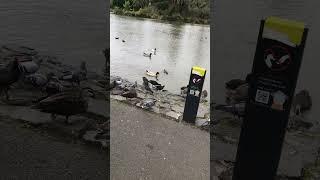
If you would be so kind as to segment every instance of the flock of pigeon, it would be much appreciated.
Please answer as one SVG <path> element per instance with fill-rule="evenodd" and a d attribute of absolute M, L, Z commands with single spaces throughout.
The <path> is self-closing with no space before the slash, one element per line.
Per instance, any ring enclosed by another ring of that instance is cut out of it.
<path fill-rule="evenodd" d="M 94 94 L 91 88 L 80 88 L 80 82 L 86 79 L 87 73 L 86 62 L 81 62 L 79 71 L 64 71 L 58 76 L 52 72 L 45 74 L 38 73 L 42 62 L 41 61 L 37 62 L 33 61 L 32 58 L 25 58 L 28 56 L 15 56 L 8 64 L 0 66 L 0 93 L 5 95 L 7 101 L 10 100 L 9 92 L 11 85 L 21 80 L 24 83 L 38 89 L 46 94 L 45 96 L 33 101 L 31 108 L 37 109 L 43 112 L 51 114 L 52 119 L 55 119 L 56 115 L 61 115 L 66 117 L 66 123 L 68 123 L 69 116 L 84 113 L 88 107 L 88 101 L 87 97 Z"/>

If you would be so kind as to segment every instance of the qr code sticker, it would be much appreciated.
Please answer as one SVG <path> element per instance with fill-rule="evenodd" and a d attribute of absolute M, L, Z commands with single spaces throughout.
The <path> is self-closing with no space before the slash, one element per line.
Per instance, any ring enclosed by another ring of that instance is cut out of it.
<path fill-rule="evenodd" d="M 268 104 L 269 100 L 270 92 L 265 91 L 261 90 L 257 90 L 256 97 L 255 96 L 255 101 L 258 102 L 266 104 Z"/>

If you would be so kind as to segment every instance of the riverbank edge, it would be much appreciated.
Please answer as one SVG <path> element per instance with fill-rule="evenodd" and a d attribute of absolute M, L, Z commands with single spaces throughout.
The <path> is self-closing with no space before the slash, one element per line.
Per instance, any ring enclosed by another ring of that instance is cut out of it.
<path fill-rule="evenodd" d="M 164 118 L 170 120 L 172 120 L 178 123 L 180 123 L 184 125 L 189 126 L 193 128 L 196 128 L 205 131 L 209 133 L 210 132 L 210 128 L 205 128 L 197 126 L 194 124 L 188 123 L 183 121 L 182 118 L 177 119 L 165 114 L 156 112 L 152 110 L 145 110 L 140 107 L 137 105 L 133 104 L 129 101 L 125 101 L 117 99 L 118 98 L 110 97 L 111 98 L 110 102 L 111 104 L 113 100 L 114 101 L 119 102 L 124 104 L 127 105 L 134 107 L 139 110 L 145 111 Z"/>
<path fill-rule="evenodd" d="M 210 19 L 204 19 L 188 17 L 183 17 L 180 15 L 170 15 L 172 16 L 166 15 L 160 15 L 156 14 L 142 13 L 139 11 L 128 11 L 123 9 L 117 8 L 110 8 L 110 13 L 117 14 L 115 15 L 134 17 L 145 18 L 149 19 L 158 20 L 164 21 L 172 23 L 172 22 L 179 23 L 186 23 L 204 25 L 210 25 Z"/>
<path fill-rule="evenodd" d="M 110 104 L 112 99 L 113 100 L 132 106 L 133 106 L 144 111 L 155 114 L 164 118 L 175 121 L 179 123 L 180 123 L 204 130 L 208 132 L 210 132 L 210 130 L 209 126 L 198 126 L 195 124 L 188 123 L 184 121 L 183 120 L 183 111 L 181 112 L 172 110 L 168 112 L 172 112 L 177 113 L 178 117 L 175 116 L 167 112 L 160 112 L 158 108 L 158 110 L 154 108 L 148 109 L 143 109 L 140 104 L 143 99 L 153 98 L 157 98 L 156 97 L 155 95 L 149 95 L 152 97 L 145 97 L 143 98 L 139 97 L 139 95 L 135 98 L 126 98 L 120 95 L 114 95 L 111 93 L 112 89 L 111 89 L 109 94 L 110 96 Z M 208 109 L 208 111 L 203 115 L 205 116 L 201 117 L 197 116 L 196 120 L 210 120 L 211 113 L 210 110 L 210 104 L 208 104 L 208 100 L 206 99 L 201 103 L 205 103 L 205 105 Z M 135 84 L 128 80 L 119 76 L 116 76 L 110 75 L 110 82 L 115 80 L 117 79 L 121 79 L 126 84 L 130 86 L 130 84 Z M 167 92 L 168 93 L 167 95 L 175 98 L 172 102 L 178 103 L 179 102 L 176 98 L 181 99 L 185 99 L 180 95 L 169 92 Z M 144 88 L 143 87 L 142 85 L 138 84 L 138 87 L 135 88 L 139 91 L 138 94 L 142 94 L 146 96 L 148 94 L 145 94 L 140 90 Z M 183 104 L 184 107 L 185 100 L 183 100 L 182 104 Z M 199 114 L 199 110 L 200 106 L 198 109 Z"/>

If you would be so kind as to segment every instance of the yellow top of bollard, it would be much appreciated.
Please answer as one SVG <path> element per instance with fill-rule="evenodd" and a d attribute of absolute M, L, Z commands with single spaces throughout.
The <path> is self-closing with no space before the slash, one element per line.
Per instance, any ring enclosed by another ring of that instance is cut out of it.
<path fill-rule="evenodd" d="M 193 74 L 196 74 L 200 76 L 204 76 L 206 71 L 205 69 L 197 66 L 193 66 L 192 71 Z"/>
<path fill-rule="evenodd" d="M 297 45 L 298 45 L 301 43 L 302 37 L 304 30 L 305 26 L 304 23 L 289 20 L 276 17 L 270 17 L 266 19 L 265 23 L 265 27 L 274 31 L 276 31 L 287 35 L 289 40 L 293 43 Z"/>

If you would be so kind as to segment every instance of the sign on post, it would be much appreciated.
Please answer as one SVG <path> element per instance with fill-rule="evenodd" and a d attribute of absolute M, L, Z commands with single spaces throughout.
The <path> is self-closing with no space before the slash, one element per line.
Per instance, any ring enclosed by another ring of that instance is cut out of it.
<path fill-rule="evenodd" d="M 246 106 L 246 112 L 241 131 L 233 177 L 233 180 L 246 180 L 250 179 L 271 180 L 275 178 L 280 158 L 283 141 L 285 134 L 292 102 L 302 58 L 307 34 L 308 30 L 303 23 L 272 17 L 261 21 L 260 30 L 253 65 L 251 77 L 249 84 L 249 97 Z"/>
<path fill-rule="evenodd" d="M 189 123 L 195 123 L 196 118 L 200 100 L 201 95 L 204 82 L 206 73 L 206 70 L 200 67 L 194 66 L 191 70 L 191 72 L 186 99 L 185 105 L 184 109 L 183 120 Z"/>

